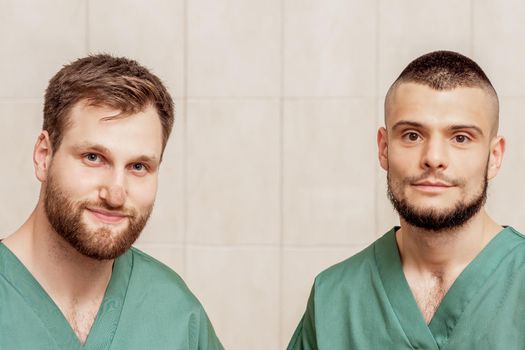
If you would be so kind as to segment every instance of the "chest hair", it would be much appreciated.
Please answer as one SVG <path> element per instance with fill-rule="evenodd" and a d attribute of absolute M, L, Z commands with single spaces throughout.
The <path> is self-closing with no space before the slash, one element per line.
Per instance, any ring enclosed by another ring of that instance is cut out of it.
<path fill-rule="evenodd" d="M 409 283 L 416 302 L 427 324 L 429 324 L 447 292 L 450 287 L 450 284 L 445 282 L 440 276 L 432 276 L 432 277 L 423 281 L 413 281 L 413 283 Z"/>
<path fill-rule="evenodd" d="M 85 343 L 96 318 L 100 304 L 100 302 L 92 302 L 84 305 L 80 305 L 77 303 L 75 303 L 68 308 L 65 313 L 65 317 L 81 343 L 83 344 Z"/>

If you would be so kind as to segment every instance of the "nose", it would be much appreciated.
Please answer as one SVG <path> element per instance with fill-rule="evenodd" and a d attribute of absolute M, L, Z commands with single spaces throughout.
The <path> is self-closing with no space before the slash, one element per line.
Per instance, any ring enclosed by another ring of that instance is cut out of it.
<path fill-rule="evenodd" d="M 99 196 L 109 207 L 115 208 L 122 207 L 125 203 L 127 195 L 127 191 L 125 185 L 125 178 L 123 173 L 115 171 L 108 175 L 108 179 L 100 189 L 99 192 Z"/>
<path fill-rule="evenodd" d="M 425 145 L 421 159 L 421 164 L 422 168 L 426 169 L 439 170 L 443 170 L 447 168 L 448 164 L 448 154 L 446 145 L 444 141 L 436 138 L 428 141 Z"/>

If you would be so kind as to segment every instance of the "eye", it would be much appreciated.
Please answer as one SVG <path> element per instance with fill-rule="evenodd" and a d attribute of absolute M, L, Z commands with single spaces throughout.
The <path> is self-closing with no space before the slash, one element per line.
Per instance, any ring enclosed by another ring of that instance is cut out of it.
<path fill-rule="evenodd" d="M 418 141 L 420 138 L 419 134 L 415 132 L 408 132 L 403 135 L 403 137 L 404 139 L 409 141 L 412 142 Z"/>
<path fill-rule="evenodd" d="M 92 162 L 96 162 L 100 160 L 100 156 L 94 153 L 89 153 L 84 156 L 87 161 Z"/>
<path fill-rule="evenodd" d="M 470 139 L 468 136 L 462 134 L 454 136 L 454 140 L 458 143 L 466 143 L 471 140 Z"/>
<path fill-rule="evenodd" d="M 139 172 L 143 172 L 147 171 L 147 166 L 145 164 L 141 163 L 134 163 L 131 165 L 131 169 L 134 171 Z"/>

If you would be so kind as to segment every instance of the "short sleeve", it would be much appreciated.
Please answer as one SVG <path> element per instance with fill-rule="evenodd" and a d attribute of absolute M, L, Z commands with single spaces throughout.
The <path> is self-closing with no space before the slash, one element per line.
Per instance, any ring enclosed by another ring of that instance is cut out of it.
<path fill-rule="evenodd" d="M 318 350 L 315 323 L 315 284 L 312 288 L 307 305 L 306 310 L 288 345 L 287 350 Z"/>
<path fill-rule="evenodd" d="M 194 318 L 190 322 L 190 349 L 199 350 L 224 350 L 224 348 L 216 335 L 212 325 L 203 308 L 201 306 L 199 316 Z"/>

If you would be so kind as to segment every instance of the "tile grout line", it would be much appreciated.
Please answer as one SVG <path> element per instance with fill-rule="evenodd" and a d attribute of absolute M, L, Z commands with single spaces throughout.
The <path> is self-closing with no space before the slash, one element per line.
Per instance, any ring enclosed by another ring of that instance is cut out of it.
<path fill-rule="evenodd" d="M 90 8 L 89 4 L 90 0 L 85 0 L 84 6 L 85 16 L 84 20 L 85 20 L 84 28 L 85 32 L 84 38 L 85 52 L 86 55 L 90 53 L 90 43 L 89 30 Z"/>
<path fill-rule="evenodd" d="M 192 101 L 205 100 L 244 100 L 273 100 L 282 98 L 285 100 L 348 100 L 365 99 L 369 99 L 376 98 L 378 95 L 343 95 L 321 96 L 306 96 L 308 95 L 300 96 L 269 95 L 267 96 L 258 96 L 254 95 L 250 96 L 207 96 L 203 95 L 203 96 L 194 95 L 192 96 L 187 96 L 188 100 Z"/>
<path fill-rule="evenodd" d="M 188 54 L 188 0 L 183 0 L 182 4 L 183 20 L 183 83 L 183 87 L 181 103 L 183 108 L 182 117 L 182 157 L 182 175 L 183 197 L 182 230 L 183 228 L 182 236 L 183 250 L 182 248 L 183 272 L 184 279 L 188 279 L 187 273 L 188 269 L 187 265 L 188 259 L 187 260 L 188 248 L 187 240 L 188 216 L 188 153 L 187 130 L 187 125 L 188 121 L 187 112 L 188 107 L 187 100 L 188 72 L 187 68 Z"/>
<path fill-rule="evenodd" d="M 43 97 L 37 97 L 39 98 L 33 97 L 0 97 L 0 104 L 6 104 L 29 103 L 27 104 L 36 103 L 42 103 L 43 101 Z"/>
<path fill-rule="evenodd" d="M 225 244 L 208 244 L 192 243 L 186 244 L 182 242 L 157 242 L 148 241 L 135 244 L 133 246 L 143 246 L 154 247 L 158 246 L 163 247 L 169 246 L 170 247 L 177 247 L 181 248 L 188 247 L 199 249 L 240 250 L 256 250 L 256 249 L 268 251 L 293 250 L 303 250 L 307 251 L 318 250 L 336 250 L 342 248 L 362 248 L 366 247 L 372 243 L 372 241 L 348 244 L 333 244 L 299 245 L 295 244 L 291 245 L 286 245 L 274 244 L 270 245 L 252 244 L 233 245 Z"/>
<path fill-rule="evenodd" d="M 474 19 L 474 9 L 475 5 L 474 0 L 470 0 L 470 48 L 469 46 L 470 53 L 470 57 L 474 58 L 474 26 L 475 28 Z"/>
<path fill-rule="evenodd" d="M 279 109 L 279 234 L 280 238 L 279 251 L 279 284 L 278 299 L 279 305 L 278 320 L 277 343 L 281 349 L 285 347 L 282 343 L 283 334 L 282 331 L 284 325 L 283 320 L 284 272 L 284 187 L 284 68 L 284 46 L 285 37 L 284 32 L 285 10 L 285 0 L 280 0 L 280 44 L 279 85 L 280 92 Z"/>
<path fill-rule="evenodd" d="M 378 121 L 380 108 L 378 103 L 379 99 L 380 79 L 379 67 L 380 43 L 380 5 L 381 0 L 376 0 L 375 4 L 376 8 L 375 15 L 376 19 L 375 28 L 376 26 L 375 41 L 375 76 L 375 93 L 376 97 L 374 102 L 375 118 L 375 128 L 378 129 Z M 374 237 L 378 237 L 379 222 L 379 206 L 378 202 L 379 190 L 378 186 L 379 174 L 379 169 L 375 165 L 374 170 L 375 177 L 374 186 Z"/>

